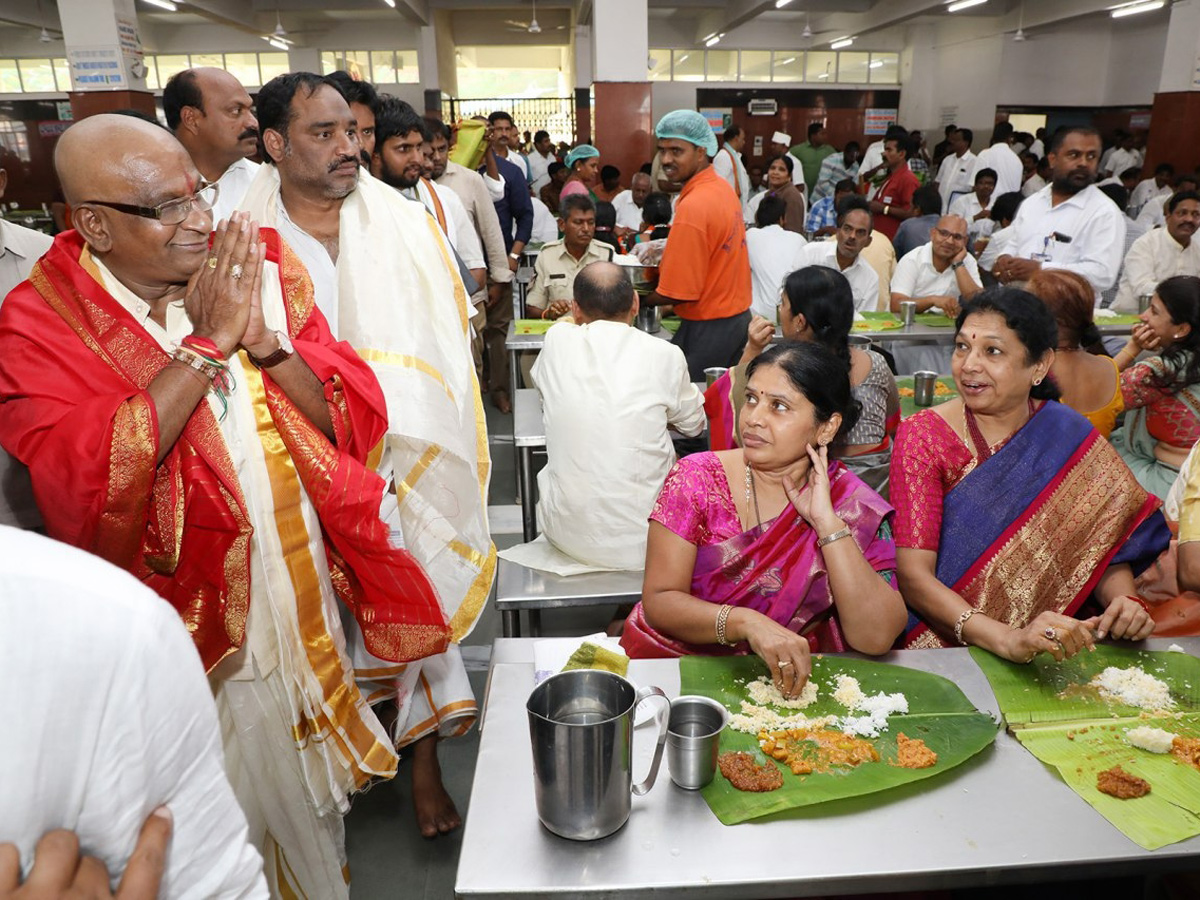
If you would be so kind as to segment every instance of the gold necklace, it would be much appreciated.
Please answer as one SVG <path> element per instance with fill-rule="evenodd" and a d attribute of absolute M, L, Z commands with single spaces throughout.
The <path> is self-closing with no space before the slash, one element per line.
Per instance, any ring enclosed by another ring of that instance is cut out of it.
<path fill-rule="evenodd" d="M 747 514 L 752 504 L 755 514 L 757 527 L 761 530 L 762 526 L 757 494 L 750 464 L 746 462 L 745 467 L 745 485 Z"/>

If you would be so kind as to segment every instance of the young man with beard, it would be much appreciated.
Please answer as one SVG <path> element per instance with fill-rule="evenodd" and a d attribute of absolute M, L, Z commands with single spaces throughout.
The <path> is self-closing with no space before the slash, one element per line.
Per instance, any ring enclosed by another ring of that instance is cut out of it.
<path fill-rule="evenodd" d="M 374 146 L 370 166 L 372 174 L 410 199 L 422 203 L 438 223 L 474 284 L 476 288 L 485 283 L 486 269 L 482 249 L 463 204 L 451 189 L 431 181 L 426 174 L 426 150 L 432 155 L 431 141 L 425 122 L 407 102 L 388 96 L 379 101 L 376 107 Z"/>
<path fill-rule="evenodd" d="M 381 98 L 371 83 L 354 79 L 345 70 L 338 70 L 329 74 L 329 78 L 335 82 L 348 102 L 356 123 L 360 146 L 360 157 L 364 168 L 370 169 L 375 145 L 375 110 Z"/>
<path fill-rule="evenodd" d="M 1115 283 L 1121 266 L 1126 231 L 1125 216 L 1095 185 L 1102 145 L 1099 134 L 1093 127 L 1068 126 L 1058 130 L 1052 139 L 1047 156 L 1051 163 L 1052 183 L 1023 201 L 1013 225 L 1012 251 L 997 258 L 993 272 L 1002 283 L 1025 282 L 1042 267 L 1071 270 L 1087 279 L 1098 295 Z"/>
<path fill-rule="evenodd" d="M 205 181 L 218 184 L 217 200 L 212 212 L 214 226 L 231 215 L 238 205 L 258 170 L 258 165 L 249 159 L 257 152 L 259 131 L 251 97 L 237 79 L 222 69 L 205 67 L 181 71 L 168 80 L 163 93 L 163 107 L 168 127 L 185 147 Z"/>

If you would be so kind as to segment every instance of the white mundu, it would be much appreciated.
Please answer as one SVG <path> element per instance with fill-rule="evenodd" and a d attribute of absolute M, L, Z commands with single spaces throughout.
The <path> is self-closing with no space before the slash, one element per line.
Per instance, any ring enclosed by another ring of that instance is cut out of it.
<path fill-rule="evenodd" d="M 602 320 L 580 325 L 561 323 L 551 327 L 532 371 L 544 408 L 548 463 L 538 476 L 539 498 L 537 519 L 551 544 L 581 562 L 612 569 L 639 569 L 644 566 L 648 515 L 676 456 L 667 426 L 691 437 L 704 429 L 703 396 L 690 380 L 684 354 L 675 346 L 620 322 Z"/>
<path fill-rule="evenodd" d="M 211 691 L 194 644 L 177 612 L 133 576 L 84 551 L 36 534 L 0 525 L 0 684 L 0 714 L 5 724 L 0 753 L 0 840 L 17 846 L 23 873 L 28 874 L 37 842 L 46 831 L 65 827 L 77 833 L 82 852 L 100 860 L 115 878 L 124 871 L 146 817 L 161 804 L 171 809 L 174 827 L 159 896 L 173 898 L 268 898 L 260 854 L 249 844 L 246 821 L 223 771 L 220 733 Z"/>

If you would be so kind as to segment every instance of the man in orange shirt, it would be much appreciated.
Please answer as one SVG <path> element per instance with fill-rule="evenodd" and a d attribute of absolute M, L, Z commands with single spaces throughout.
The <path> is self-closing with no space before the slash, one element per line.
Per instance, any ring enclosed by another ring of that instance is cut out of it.
<path fill-rule="evenodd" d="M 675 110 L 662 118 L 655 129 L 663 174 L 673 182 L 684 184 L 677 205 L 670 236 L 660 264 L 660 281 L 648 304 L 672 304 L 682 323 L 673 340 L 684 352 L 692 381 L 703 380 L 705 367 L 734 365 L 745 343 L 750 320 L 751 276 L 741 204 L 731 186 L 715 172 L 710 162 L 717 152 L 717 143 L 710 125 L 700 113 L 690 110 Z"/>

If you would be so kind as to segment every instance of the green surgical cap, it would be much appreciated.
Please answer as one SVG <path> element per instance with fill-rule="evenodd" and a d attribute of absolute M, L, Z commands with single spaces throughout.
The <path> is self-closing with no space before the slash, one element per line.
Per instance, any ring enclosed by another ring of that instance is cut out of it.
<path fill-rule="evenodd" d="M 662 117 L 655 128 L 656 137 L 660 139 L 677 139 L 691 143 L 706 150 L 710 159 L 715 158 L 718 148 L 716 138 L 711 126 L 704 116 L 693 110 L 675 110 Z"/>
<path fill-rule="evenodd" d="M 573 168 L 574 163 L 580 160 L 601 156 L 599 150 L 595 147 L 589 144 L 582 144 L 570 150 L 565 159 L 565 163 L 568 168 Z"/>

